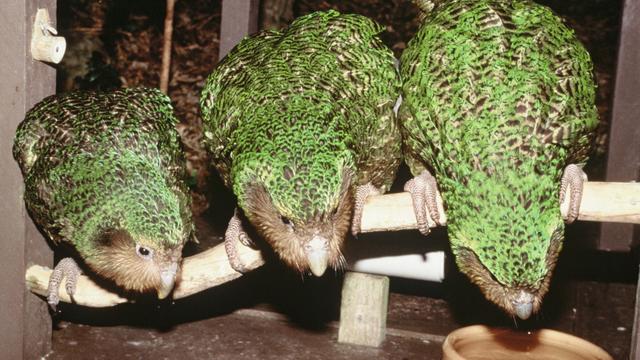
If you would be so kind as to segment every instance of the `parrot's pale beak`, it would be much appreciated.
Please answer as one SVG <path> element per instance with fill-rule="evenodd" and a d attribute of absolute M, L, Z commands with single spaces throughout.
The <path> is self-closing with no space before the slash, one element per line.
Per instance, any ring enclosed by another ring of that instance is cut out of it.
<path fill-rule="evenodd" d="M 533 306 L 534 296 L 530 293 L 522 290 L 518 292 L 517 296 L 513 301 L 512 299 L 512 304 L 516 314 L 520 319 L 524 320 L 528 319 L 531 315 L 533 310 Z"/>
<path fill-rule="evenodd" d="M 157 291 L 158 299 L 163 299 L 167 297 L 172 291 L 175 285 L 176 278 L 178 265 L 174 263 L 167 268 L 162 270 L 160 275 L 161 279 L 161 285 Z"/>
<path fill-rule="evenodd" d="M 310 269 L 313 274 L 318 277 L 322 276 L 326 270 L 328 266 L 328 241 L 326 238 L 316 235 L 306 244 L 304 249 Z"/>

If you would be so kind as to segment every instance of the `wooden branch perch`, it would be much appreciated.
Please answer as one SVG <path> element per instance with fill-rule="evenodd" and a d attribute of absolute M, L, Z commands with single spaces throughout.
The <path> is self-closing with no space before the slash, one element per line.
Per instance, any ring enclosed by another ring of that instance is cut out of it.
<path fill-rule="evenodd" d="M 592 182 L 586 182 L 584 186 L 578 220 L 586 221 L 607 222 L 640 223 L 640 183 Z M 417 225 L 413 210 L 411 196 L 406 192 L 369 197 L 363 210 L 362 223 L 362 233 L 416 229 Z M 561 205 L 561 212 L 564 216 L 568 210 L 568 201 L 564 201 Z M 566 195 L 565 200 L 570 199 L 570 191 Z M 438 199 L 439 207 L 442 206 L 440 197 Z"/>
<path fill-rule="evenodd" d="M 586 182 L 584 190 L 578 219 L 589 221 L 640 223 L 640 183 L 616 183 Z M 176 299 L 182 298 L 235 279 L 242 276 L 230 267 L 223 243 L 213 248 L 184 259 L 180 278 L 172 296 Z M 412 206 L 412 202 L 409 193 L 397 193 L 371 197 L 366 202 L 362 219 L 362 232 L 374 232 L 413 229 L 417 228 Z M 83 275 L 79 279 L 74 299 L 76 304 L 93 307 L 108 307 L 129 301 L 128 300 L 101 288 L 88 277 Z M 38 295 L 46 296 L 48 280 L 52 270 L 38 265 L 34 265 L 28 268 L 25 276 L 27 288 Z M 264 261 L 259 251 L 239 246 L 238 250 L 242 261 L 248 268 L 254 269 L 262 265 Z M 72 302 L 64 289 L 64 282 L 61 283 L 59 291 L 61 301 Z M 566 213 L 567 204 L 562 203 L 561 212 Z"/>
<path fill-rule="evenodd" d="M 173 293 L 173 299 L 179 299 L 238 278 L 242 275 L 230 267 L 223 243 L 212 248 L 184 259 L 181 274 Z M 76 304 L 93 307 L 109 307 L 129 301 L 102 288 L 85 275 L 81 275 L 78 280 L 74 299 Z M 38 295 L 47 296 L 48 281 L 52 270 L 44 266 L 34 265 L 27 269 L 25 278 L 27 288 Z M 238 251 L 241 261 L 251 269 L 255 269 L 264 263 L 260 251 L 243 246 L 239 244 Z M 64 281 L 60 284 L 59 291 L 60 301 L 67 302 L 72 302 L 65 290 Z"/>

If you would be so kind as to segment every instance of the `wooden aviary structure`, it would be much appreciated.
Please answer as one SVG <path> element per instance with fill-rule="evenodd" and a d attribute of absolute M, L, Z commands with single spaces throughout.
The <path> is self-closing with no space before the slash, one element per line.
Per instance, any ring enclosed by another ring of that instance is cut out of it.
<path fill-rule="evenodd" d="M 619 44 L 609 144 L 606 177 L 606 181 L 640 181 L 640 95 L 640 78 L 639 74 L 640 62 L 640 50 L 637 45 L 640 41 L 640 0 L 624 0 Z M 637 246 L 640 239 L 640 225 L 622 224 L 602 224 L 599 245 L 599 249 L 627 251 L 633 245 Z M 638 281 L 633 329 L 630 352 L 630 359 L 640 359 L 640 275 Z"/>
<path fill-rule="evenodd" d="M 623 8 L 613 102 L 609 136 L 609 147 L 607 153 L 606 181 L 640 181 L 640 77 L 638 73 L 640 66 L 640 50 L 637 45 L 640 41 L 640 0 L 624 0 Z M 628 224 L 606 224 L 601 224 L 601 231 L 598 245 L 599 249 L 609 251 L 628 251 L 632 245 L 640 240 L 640 226 Z"/>
<path fill-rule="evenodd" d="M 39 358 L 49 352 L 51 340 L 51 322 L 46 303 L 26 289 L 43 295 L 52 263 L 52 252 L 27 215 L 22 198 L 22 176 L 10 153 L 15 128 L 32 105 L 55 91 L 55 72 L 52 67 L 31 58 L 30 44 L 33 31 L 48 31 L 46 27 L 33 27 L 36 10 L 42 8 L 55 15 L 56 0 L 6 0 L 0 15 L 0 24 L 4 24 L 0 42 L 5 55 L 0 74 L 4 84 L 0 89 L 0 103 L 4 115 L 0 124 L 0 188 L 3 193 L 0 209 L 0 224 L 3 230 L 0 236 L 0 262 L 4 271 L 0 281 L 0 331 L 3 335 L 0 359 Z M 625 0 L 611 134 L 611 149 L 609 154 L 608 181 L 637 181 L 640 147 L 637 119 L 640 114 L 640 80 L 637 76 L 637 66 L 640 62 L 640 51 L 634 45 L 640 38 L 640 0 Z M 348 274 L 343 295 L 345 299 L 342 310 L 341 341 L 376 346 L 383 340 L 388 286 L 386 277 Z M 579 220 L 640 223 L 640 184 L 622 183 L 588 183 L 583 198 Z M 185 259 L 181 280 L 174 292 L 174 298 L 181 298 L 242 276 L 229 267 L 224 249 L 220 246 Z M 408 193 L 400 193 L 374 197 L 368 200 L 363 217 L 363 231 L 389 231 L 416 227 Z M 224 56 L 242 37 L 257 30 L 258 0 L 227 0 L 223 2 L 220 56 Z M 80 305 L 104 307 L 128 301 L 101 288 L 84 275 L 79 282 L 75 300 Z M 630 224 L 621 236 L 610 236 L 604 225 L 599 248 L 610 249 L 628 249 L 633 228 Z M 242 252 L 243 261 L 255 269 L 265 262 L 258 251 L 246 247 Z M 637 330 L 640 317 L 637 304 L 631 357 L 635 357 L 639 334 Z M 362 297 L 362 291 L 373 292 L 373 301 L 364 304 L 353 300 Z M 364 309 L 372 313 L 368 322 L 362 324 L 356 313 Z M 71 301 L 62 290 L 61 301 Z"/>
<path fill-rule="evenodd" d="M 23 180 L 19 169 L 12 156 L 13 139 L 16 126 L 24 117 L 25 112 L 44 97 L 55 92 L 55 70 L 49 65 L 31 58 L 31 41 L 33 32 L 40 32 L 44 40 L 48 40 L 49 27 L 55 27 L 55 23 L 34 25 L 37 9 L 47 9 L 49 14 L 56 15 L 56 0 L 4 0 L 0 13 L 0 47 L 3 53 L 2 65 L 0 69 L 0 108 L 2 112 L 0 120 L 0 188 L 2 192 L 0 204 L 0 265 L 2 269 L 0 281 L 0 332 L 2 339 L 0 349 L 0 359 L 35 359 L 49 353 L 51 345 L 51 319 L 46 304 L 27 290 L 24 285 L 24 269 L 34 263 L 51 266 L 53 261 L 52 251 L 33 224 L 26 211 L 22 197 Z"/>

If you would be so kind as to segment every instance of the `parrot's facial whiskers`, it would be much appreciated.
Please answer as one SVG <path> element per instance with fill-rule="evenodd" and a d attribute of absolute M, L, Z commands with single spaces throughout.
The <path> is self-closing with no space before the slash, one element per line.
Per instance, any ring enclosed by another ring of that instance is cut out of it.
<path fill-rule="evenodd" d="M 163 299 L 170 294 L 174 286 L 179 273 L 182 246 L 167 248 L 155 245 L 151 241 L 147 240 L 136 242 L 129 233 L 123 230 L 105 232 L 101 241 L 102 245 L 94 256 L 87 258 L 87 264 L 97 273 L 107 279 L 111 280 L 128 291 L 141 292 L 157 291 L 158 298 Z"/>
<path fill-rule="evenodd" d="M 341 191 L 338 204 L 331 209 L 308 216 L 290 217 L 275 206 L 270 195 L 263 185 L 255 183 L 247 187 L 246 191 L 248 200 L 245 205 L 245 214 L 259 234 L 274 250 L 285 263 L 301 273 L 311 273 L 316 276 L 322 276 L 329 267 L 336 269 L 344 268 L 345 261 L 340 249 L 348 230 L 352 211 L 351 193 L 347 182 Z"/>

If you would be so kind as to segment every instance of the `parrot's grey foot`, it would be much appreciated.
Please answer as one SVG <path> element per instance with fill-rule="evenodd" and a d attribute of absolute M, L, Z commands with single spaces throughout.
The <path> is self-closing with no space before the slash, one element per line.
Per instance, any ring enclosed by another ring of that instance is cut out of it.
<path fill-rule="evenodd" d="M 352 235 L 355 236 L 361 231 L 361 223 L 363 210 L 367 197 L 374 195 L 378 195 L 383 192 L 370 183 L 365 184 L 367 185 L 361 185 L 356 188 L 354 212 L 353 217 L 351 229 Z"/>
<path fill-rule="evenodd" d="M 58 292 L 59 286 L 63 279 L 66 278 L 65 287 L 66 291 L 73 301 L 73 296 L 75 292 L 78 276 L 82 273 L 76 262 L 72 258 L 68 257 L 58 262 L 53 271 L 49 279 L 48 288 L 47 293 L 48 291 L 47 302 L 55 312 L 56 307 L 59 302 L 59 296 Z"/>
<path fill-rule="evenodd" d="M 436 199 L 438 192 L 436 180 L 426 169 L 419 175 L 405 183 L 404 190 L 410 193 L 413 201 L 414 211 L 419 231 L 424 235 L 428 235 L 430 231 L 430 227 L 434 227 L 440 224 L 441 215 L 438 208 Z"/>
<path fill-rule="evenodd" d="M 570 189 L 569 208 L 565 220 L 566 223 L 571 223 L 578 218 L 584 182 L 587 181 L 587 176 L 580 167 L 574 164 L 570 164 L 565 169 L 561 180 L 560 197 L 560 204 L 564 201 L 567 190 Z"/>
<path fill-rule="evenodd" d="M 225 248 L 231 267 L 236 271 L 243 274 L 248 272 L 249 270 L 241 260 L 238 253 L 238 248 L 239 244 L 250 247 L 254 247 L 254 243 L 249 237 L 243 229 L 241 222 L 236 209 L 236 211 L 230 221 L 227 229 L 225 233 Z"/>

